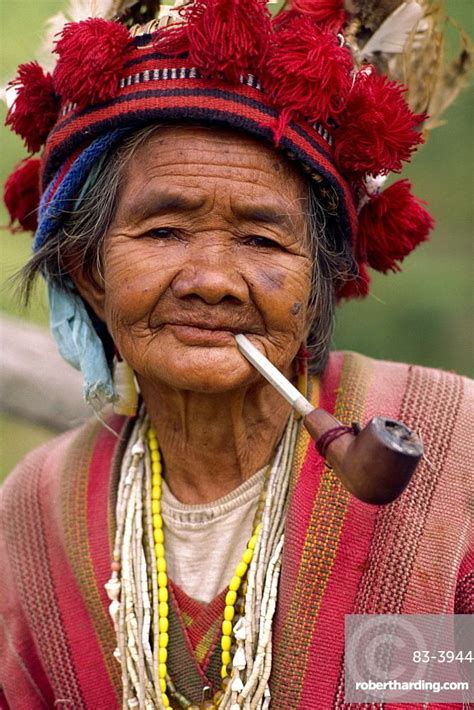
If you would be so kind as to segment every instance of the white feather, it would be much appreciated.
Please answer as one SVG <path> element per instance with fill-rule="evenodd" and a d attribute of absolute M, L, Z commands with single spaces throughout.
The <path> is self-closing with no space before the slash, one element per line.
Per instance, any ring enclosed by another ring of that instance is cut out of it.
<path fill-rule="evenodd" d="M 40 63 L 46 70 L 51 71 L 54 67 L 57 58 L 53 51 L 56 41 L 64 26 L 69 20 L 63 12 L 60 12 L 48 19 L 45 25 L 45 33 L 39 49 L 37 53 L 37 57 Z"/>
<path fill-rule="evenodd" d="M 0 88 L 0 100 L 6 104 L 7 109 L 11 108 L 16 98 L 18 91 L 17 87 L 12 87 L 7 85 Z"/>
<path fill-rule="evenodd" d="M 398 53 L 402 52 L 408 36 L 414 29 L 421 18 L 423 13 L 422 6 L 415 0 L 408 0 L 400 5 L 394 12 L 389 15 L 360 51 L 360 57 L 366 58 L 372 55 L 376 52 L 393 53 Z"/>
<path fill-rule="evenodd" d="M 77 22 L 88 18 L 89 17 L 99 17 L 107 19 L 110 19 L 113 14 L 113 9 L 115 4 L 114 0 L 70 0 L 68 11 L 68 15 L 72 21 Z"/>

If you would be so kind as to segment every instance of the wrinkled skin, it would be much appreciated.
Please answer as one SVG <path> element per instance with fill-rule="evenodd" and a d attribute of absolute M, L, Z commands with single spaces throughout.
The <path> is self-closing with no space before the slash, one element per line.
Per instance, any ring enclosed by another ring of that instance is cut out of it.
<path fill-rule="evenodd" d="M 95 283 L 76 273 L 76 284 L 97 313 L 105 321 L 119 351 L 135 370 L 147 407 L 157 429 L 174 493 L 187 502 L 198 502 L 222 496 L 268 461 L 287 420 L 289 408 L 238 351 L 233 334 L 245 333 L 281 371 L 292 377 L 294 358 L 306 334 L 311 261 L 305 226 L 306 189 L 296 170 L 275 151 L 248 137 L 221 130 L 168 127 L 160 130 L 139 147 L 126 169 L 115 217 L 105 241 L 102 276 Z M 210 465 L 214 471 L 229 468 L 228 483 L 212 489 L 203 483 Z M 203 475 L 189 473 L 190 463 L 202 449 Z"/>

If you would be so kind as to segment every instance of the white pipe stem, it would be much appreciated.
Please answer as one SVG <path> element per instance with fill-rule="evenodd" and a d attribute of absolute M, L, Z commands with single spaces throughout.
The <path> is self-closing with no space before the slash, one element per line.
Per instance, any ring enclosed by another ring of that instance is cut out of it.
<path fill-rule="evenodd" d="M 241 333 L 235 336 L 239 350 L 247 359 L 290 404 L 301 417 L 308 415 L 314 408 L 312 405 L 286 377 Z"/>

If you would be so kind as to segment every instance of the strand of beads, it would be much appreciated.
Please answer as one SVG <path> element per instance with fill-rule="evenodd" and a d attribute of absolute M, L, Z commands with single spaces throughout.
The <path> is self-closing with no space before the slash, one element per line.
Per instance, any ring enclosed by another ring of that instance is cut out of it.
<path fill-rule="evenodd" d="M 164 543 L 163 521 L 161 513 L 162 466 L 157 437 L 151 426 L 148 430 L 148 441 L 151 463 L 151 500 L 153 535 L 159 596 L 158 613 L 159 634 L 158 641 L 158 671 L 162 702 L 165 708 L 170 706 L 170 695 L 181 707 L 196 710 L 194 706 L 177 690 L 167 672 L 168 620 L 168 582 Z M 228 689 L 232 658 L 231 654 L 233 627 L 233 623 L 238 613 L 243 611 L 243 600 L 238 596 L 243 589 L 245 596 L 246 577 L 258 540 L 261 528 L 260 521 L 264 505 L 267 483 L 266 479 L 255 515 L 253 532 L 231 579 L 226 597 L 221 642 L 221 667 L 222 689 L 215 694 L 212 700 L 201 703 L 200 710 L 210 710 L 221 706 L 221 701 Z"/>
<path fill-rule="evenodd" d="M 152 511 L 153 533 L 158 586 L 158 622 L 159 626 L 158 649 L 158 672 L 163 705 L 169 707 L 170 703 L 167 693 L 167 684 L 166 686 L 168 646 L 169 639 L 168 632 L 169 623 L 168 618 L 169 609 L 168 604 L 168 583 L 164 544 L 163 520 L 161 513 L 162 469 L 161 457 L 157 439 L 154 429 L 150 427 L 148 431 L 148 442 L 151 460 L 152 478 L 152 490 L 151 495 Z"/>
<path fill-rule="evenodd" d="M 129 438 L 122 460 L 117 496 L 116 517 L 117 522 L 112 565 L 112 576 L 106 586 L 107 592 L 112 602 L 110 610 L 116 628 L 118 647 L 114 653 L 122 668 L 123 708 L 139 708 L 145 710 L 165 710 L 161 697 L 158 680 L 154 672 L 153 653 L 150 642 L 151 608 L 149 581 L 153 582 L 155 555 L 151 554 L 153 542 L 152 538 L 151 501 L 151 474 L 147 443 L 148 422 L 143 406 Z M 150 488 L 150 496 L 145 494 Z"/>
<path fill-rule="evenodd" d="M 252 633 L 250 650 L 252 661 L 244 688 L 239 697 L 240 705 L 249 710 L 263 707 L 269 703 L 269 690 L 268 681 L 271 670 L 272 658 L 271 632 L 276 605 L 278 580 L 280 571 L 288 497 L 288 490 L 299 424 L 292 415 L 283 442 L 282 458 L 279 466 L 272 473 L 269 483 L 269 493 L 262 521 L 262 536 L 254 569 L 255 573 L 249 576 L 249 585 L 252 585 L 254 596 L 253 605 L 258 611 Z"/>
<path fill-rule="evenodd" d="M 291 416 L 287 428 L 278 448 L 270 473 L 262 518 L 261 530 L 257 539 L 252 560 L 247 574 L 244 616 L 232 627 L 236 643 L 236 650 L 234 655 L 230 683 L 219 707 L 222 710 L 267 710 L 270 702 L 270 692 L 268 682 L 272 666 L 272 647 L 271 634 L 275 609 L 283 543 L 283 533 L 286 514 L 289 484 L 299 423 Z"/>
<path fill-rule="evenodd" d="M 155 546 L 153 523 L 152 500 L 152 480 L 151 459 L 149 446 L 145 458 L 145 472 L 144 503 L 146 526 L 146 537 L 144 540 L 144 549 L 149 571 L 148 578 L 148 598 L 151 596 L 150 603 L 152 610 L 151 634 L 148 635 L 152 640 L 152 651 L 151 658 L 147 659 L 150 676 L 152 677 L 157 698 L 161 698 L 163 690 L 163 683 L 159 676 L 159 664 L 155 662 L 155 654 L 154 649 L 159 649 L 159 626 L 156 622 L 159 616 L 158 576 L 156 563 Z M 148 436 L 148 425 L 146 431 L 146 441 Z"/>
<path fill-rule="evenodd" d="M 253 557 L 254 551 L 261 528 L 261 524 L 259 522 L 255 528 L 241 559 L 236 568 L 233 576 L 229 584 L 229 588 L 225 600 L 224 619 L 222 623 L 221 654 L 221 677 L 225 678 L 229 675 L 228 668 L 232 660 L 230 652 L 232 644 L 233 622 L 235 615 L 235 609 L 238 593 L 241 588 L 249 566 Z"/>

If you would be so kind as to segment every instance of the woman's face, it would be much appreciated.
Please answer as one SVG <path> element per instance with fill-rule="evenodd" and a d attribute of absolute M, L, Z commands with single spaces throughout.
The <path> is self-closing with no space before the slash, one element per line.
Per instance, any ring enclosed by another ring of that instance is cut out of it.
<path fill-rule="evenodd" d="M 291 365 L 306 332 L 311 273 L 311 258 L 306 231 L 306 191 L 304 182 L 290 164 L 275 151 L 246 136 L 221 130 L 170 127 L 160 130 L 139 147 L 126 168 L 116 214 L 104 243 L 102 290 L 95 295 L 93 305 L 105 322 L 121 355 L 142 379 L 165 382 L 173 387 L 197 391 L 220 392 L 246 386 L 259 377 L 237 349 L 233 335 L 243 332 L 278 367 L 290 375 Z"/>

